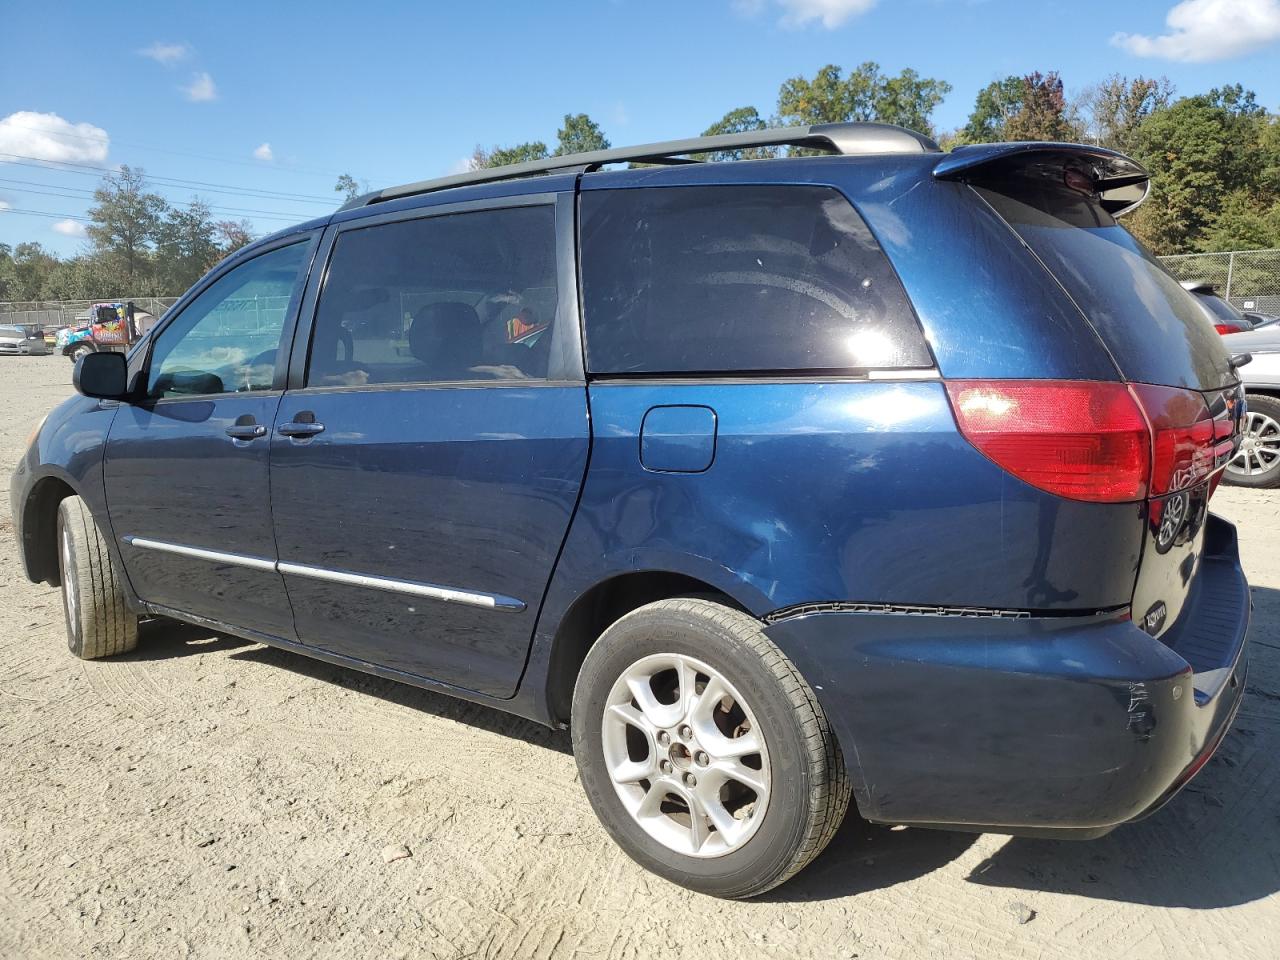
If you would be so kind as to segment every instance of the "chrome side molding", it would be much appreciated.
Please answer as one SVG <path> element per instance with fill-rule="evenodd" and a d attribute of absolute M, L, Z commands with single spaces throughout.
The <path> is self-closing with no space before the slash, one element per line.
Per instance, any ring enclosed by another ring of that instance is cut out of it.
<path fill-rule="evenodd" d="M 126 535 L 120 540 L 133 547 L 254 569 L 275 571 L 279 573 L 421 597 L 506 612 L 521 612 L 527 605 L 519 599 L 499 594 L 465 590 L 439 585 L 363 574 L 253 556 L 214 550 Z"/>
<path fill-rule="evenodd" d="M 270 559 L 212 550 L 150 539 L 129 535 L 120 538 L 125 543 L 138 548 L 207 560 L 213 562 L 231 564 L 255 569 L 272 570 L 276 569 L 276 562 Z"/>
<path fill-rule="evenodd" d="M 525 604 L 520 600 L 502 595 L 463 590 L 433 584 L 408 581 L 331 569 L 280 560 L 275 566 L 280 573 L 392 592 L 409 594 L 443 601 L 460 603 L 485 608 L 517 612 L 525 609 Z"/>

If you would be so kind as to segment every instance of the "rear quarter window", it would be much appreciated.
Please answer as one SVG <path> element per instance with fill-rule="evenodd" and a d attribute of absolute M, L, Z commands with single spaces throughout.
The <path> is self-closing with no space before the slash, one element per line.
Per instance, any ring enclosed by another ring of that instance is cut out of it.
<path fill-rule="evenodd" d="M 581 197 L 581 250 L 587 362 L 593 374 L 713 373 L 927 367 L 933 362 L 903 288 L 865 223 L 842 193 L 820 186 L 734 186 L 586 190 Z"/>
<path fill-rule="evenodd" d="M 1064 288 L 1105 343 L 1125 377 L 1134 381 L 1207 389 L 1220 387 L 1235 380 L 1221 339 L 1194 298 L 1141 243 L 1089 196 L 1028 178 L 1015 178 L 998 184 L 974 186 L 980 195 L 1000 214 Z"/>

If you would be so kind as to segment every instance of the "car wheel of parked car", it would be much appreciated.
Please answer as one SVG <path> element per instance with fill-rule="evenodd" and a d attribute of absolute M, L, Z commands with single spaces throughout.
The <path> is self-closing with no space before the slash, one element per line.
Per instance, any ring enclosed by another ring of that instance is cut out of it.
<path fill-rule="evenodd" d="M 731 898 L 755 896 L 785 881 L 818 855 L 838 829 L 849 803 L 849 785 L 840 749 L 811 687 L 750 615 L 704 599 L 671 599 L 649 604 L 621 618 L 606 630 L 589 652 L 576 683 L 572 717 L 573 746 L 582 782 L 596 814 L 617 843 L 637 862 L 671 881 L 704 893 Z"/>
<path fill-rule="evenodd" d="M 69 650 L 81 659 L 93 659 L 129 652 L 137 646 L 138 617 L 129 610 L 105 540 L 82 498 L 72 496 L 63 500 L 59 506 L 57 527 L 59 565 Z"/>
<path fill-rule="evenodd" d="M 1235 456 L 1226 467 L 1224 480 L 1235 485 L 1259 488 L 1269 488 L 1280 485 L 1280 400 L 1266 395 L 1249 394 L 1241 444 Z"/>

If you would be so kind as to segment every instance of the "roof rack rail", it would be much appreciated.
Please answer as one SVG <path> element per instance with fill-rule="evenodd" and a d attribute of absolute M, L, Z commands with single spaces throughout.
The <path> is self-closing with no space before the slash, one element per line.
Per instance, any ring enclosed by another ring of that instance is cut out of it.
<path fill-rule="evenodd" d="M 674 163 L 699 162 L 687 159 L 687 155 L 770 146 L 789 146 L 813 149 L 841 155 L 939 152 L 939 146 L 927 136 L 900 126 L 870 122 L 849 122 L 787 127 L 692 138 L 559 156 L 473 171 L 379 190 L 348 201 L 339 210 L 351 209 L 390 200 L 449 188 L 559 172 L 589 172 L 608 164 L 626 162 Z"/>

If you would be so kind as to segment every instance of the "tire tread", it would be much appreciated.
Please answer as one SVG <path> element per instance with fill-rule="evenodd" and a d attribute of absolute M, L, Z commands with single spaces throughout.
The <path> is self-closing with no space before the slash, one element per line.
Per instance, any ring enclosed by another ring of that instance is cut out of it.
<path fill-rule="evenodd" d="M 72 638 L 71 650 L 82 659 L 96 659 L 127 653 L 136 648 L 138 619 L 129 609 L 107 543 L 87 506 L 79 496 L 70 496 L 59 504 L 60 528 L 70 529 L 73 546 L 73 561 L 76 565 L 76 582 L 80 588 L 79 619 L 80 644 L 78 650 Z M 63 550 L 60 542 L 56 549 Z"/>

